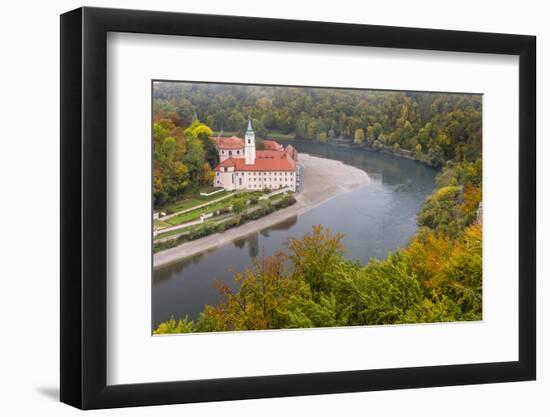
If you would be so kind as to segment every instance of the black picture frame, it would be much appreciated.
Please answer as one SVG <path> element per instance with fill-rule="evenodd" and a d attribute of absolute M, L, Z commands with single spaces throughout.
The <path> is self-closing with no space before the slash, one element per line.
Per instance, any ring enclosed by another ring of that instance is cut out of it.
<path fill-rule="evenodd" d="M 89 409 L 290 396 L 532 380 L 536 378 L 536 230 L 536 38 L 531 36 L 288 20 L 83 7 L 61 15 L 61 295 L 61 401 L 81 409 Z M 106 102 L 107 92 L 106 49 L 108 32 L 121 32 L 344 45 L 517 55 L 519 61 L 519 361 L 504 362 L 265 376 L 123 385 L 107 385 L 107 155 L 107 119 Z"/>

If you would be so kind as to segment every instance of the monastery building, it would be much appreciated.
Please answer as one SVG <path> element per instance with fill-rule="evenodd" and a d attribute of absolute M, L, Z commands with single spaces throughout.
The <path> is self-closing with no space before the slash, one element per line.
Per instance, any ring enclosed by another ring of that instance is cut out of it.
<path fill-rule="evenodd" d="M 250 119 L 244 139 L 235 136 L 231 137 L 220 137 L 216 139 L 216 146 L 219 155 L 220 163 L 215 169 L 214 186 L 222 187 L 227 190 L 255 190 L 288 188 L 296 192 L 297 182 L 297 152 L 291 144 L 284 147 L 275 141 L 268 140 L 264 141 L 265 150 L 256 150 L 255 136 Z"/>

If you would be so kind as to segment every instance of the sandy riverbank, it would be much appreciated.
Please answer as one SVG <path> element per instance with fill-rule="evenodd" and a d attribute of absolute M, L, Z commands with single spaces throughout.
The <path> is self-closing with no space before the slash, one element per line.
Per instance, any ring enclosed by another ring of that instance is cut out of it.
<path fill-rule="evenodd" d="M 299 215 L 340 194 L 352 191 L 369 183 L 369 176 L 360 169 L 344 164 L 339 161 L 331 160 L 300 153 L 298 161 L 304 170 L 303 189 L 296 197 L 297 202 L 291 206 L 273 213 L 267 216 L 224 232 L 207 236 L 155 254 L 154 259 L 154 267 L 158 268 L 175 262 L 179 260 L 230 242 L 241 237 L 258 231 L 294 216 Z"/>

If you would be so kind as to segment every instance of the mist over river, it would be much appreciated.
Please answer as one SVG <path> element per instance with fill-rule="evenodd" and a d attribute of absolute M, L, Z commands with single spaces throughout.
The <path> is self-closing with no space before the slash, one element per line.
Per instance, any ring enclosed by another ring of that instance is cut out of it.
<path fill-rule="evenodd" d="M 213 281 L 219 280 L 237 288 L 232 278 L 234 271 L 242 271 L 252 265 L 252 258 L 258 256 L 268 256 L 284 248 L 284 242 L 289 236 L 300 237 L 311 230 L 312 225 L 321 224 L 335 232 L 344 233 L 343 244 L 347 247 L 346 258 L 366 263 L 372 258 L 385 258 L 388 253 L 406 244 L 417 229 L 416 216 L 425 198 L 434 189 L 436 170 L 414 161 L 387 154 L 314 143 L 290 142 L 301 152 L 339 161 L 366 171 L 371 179 L 370 184 L 345 194 L 341 194 L 310 210 L 305 213 L 206 252 L 191 257 L 154 271 L 152 286 L 152 328 L 173 316 L 177 319 L 186 316 L 194 320 L 207 304 L 215 304 L 221 299 L 219 292 L 213 288 Z M 305 181 L 309 180 L 305 172 Z"/>

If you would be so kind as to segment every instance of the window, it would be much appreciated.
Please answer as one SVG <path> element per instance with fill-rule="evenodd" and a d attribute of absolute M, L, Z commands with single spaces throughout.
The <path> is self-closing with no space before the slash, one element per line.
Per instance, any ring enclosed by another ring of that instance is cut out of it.
<path fill-rule="evenodd" d="M 227 152 L 230 154 L 228 155 L 232 155 L 232 151 Z"/>

